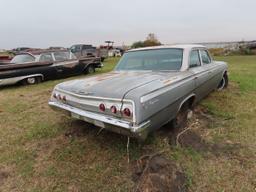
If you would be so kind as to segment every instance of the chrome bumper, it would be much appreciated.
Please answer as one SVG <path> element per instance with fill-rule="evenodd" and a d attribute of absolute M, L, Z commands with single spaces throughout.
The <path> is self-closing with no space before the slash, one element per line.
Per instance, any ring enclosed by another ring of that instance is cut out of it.
<path fill-rule="evenodd" d="M 150 125 L 150 121 L 147 121 L 139 125 L 133 125 L 133 123 L 126 121 L 107 116 L 104 115 L 91 112 L 82 110 L 59 102 L 51 101 L 48 104 L 54 109 L 66 111 L 70 112 L 71 117 L 85 121 L 93 124 L 99 127 L 108 129 L 109 130 L 120 133 L 121 134 L 127 135 L 144 139 L 146 138 L 148 133 L 148 129 L 147 129 Z"/>

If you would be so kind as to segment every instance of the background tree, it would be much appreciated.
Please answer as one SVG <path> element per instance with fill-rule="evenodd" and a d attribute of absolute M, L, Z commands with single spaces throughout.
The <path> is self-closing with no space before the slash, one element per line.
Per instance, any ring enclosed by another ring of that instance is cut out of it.
<path fill-rule="evenodd" d="M 138 42 L 134 42 L 131 47 L 132 48 L 137 48 L 144 47 L 144 42 L 142 41 L 136 41 Z"/>
<path fill-rule="evenodd" d="M 133 43 L 131 47 L 134 48 L 145 47 L 152 46 L 156 46 L 161 45 L 160 41 L 158 40 L 156 35 L 153 33 L 149 33 L 148 36 L 147 36 L 145 41 L 138 41 Z"/>

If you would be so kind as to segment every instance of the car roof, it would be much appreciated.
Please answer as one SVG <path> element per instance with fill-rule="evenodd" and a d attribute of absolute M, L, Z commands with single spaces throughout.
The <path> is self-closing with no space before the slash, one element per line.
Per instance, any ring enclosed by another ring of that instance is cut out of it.
<path fill-rule="evenodd" d="M 69 50 L 65 50 L 55 49 L 47 49 L 49 50 L 45 49 L 46 50 L 32 50 L 21 52 L 17 55 L 24 54 L 29 54 L 34 56 L 35 55 L 39 55 L 43 53 L 48 53 L 63 52 L 71 52 Z"/>
<path fill-rule="evenodd" d="M 173 48 L 180 49 L 186 49 L 201 48 L 206 48 L 205 46 L 196 44 L 178 44 L 174 45 L 164 45 L 158 46 L 148 47 L 142 48 L 132 49 L 126 52 L 139 51 L 148 50 L 163 49 Z"/>

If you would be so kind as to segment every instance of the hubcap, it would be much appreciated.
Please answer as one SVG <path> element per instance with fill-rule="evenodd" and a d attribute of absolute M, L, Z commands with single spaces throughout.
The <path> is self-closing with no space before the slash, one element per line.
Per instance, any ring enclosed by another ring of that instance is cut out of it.
<path fill-rule="evenodd" d="M 218 90 L 222 90 L 225 86 L 226 83 L 225 78 L 226 77 L 223 77 L 218 87 Z"/>
<path fill-rule="evenodd" d="M 29 84 L 35 84 L 36 80 L 35 78 L 28 78 L 27 81 Z"/>

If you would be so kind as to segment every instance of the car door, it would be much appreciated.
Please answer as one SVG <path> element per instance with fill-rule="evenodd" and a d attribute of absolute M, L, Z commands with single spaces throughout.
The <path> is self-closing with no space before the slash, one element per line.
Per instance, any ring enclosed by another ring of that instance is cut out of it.
<path fill-rule="evenodd" d="M 204 65 L 201 58 L 200 51 L 199 49 L 195 49 L 191 50 L 189 58 L 189 71 L 193 73 L 194 75 L 195 85 L 195 89 L 194 91 L 197 96 L 198 101 L 199 100 L 206 96 L 210 91 L 211 90 L 209 86 L 209 76 L 211 72 L 209 70 L 208 66 Z"/>
<path fill-rule="evenodd" d="M 38 60 L 39 63 L 52 63 L 52 65 L 43 66 L 39 68 L 38 68 L 43 75 L 44 75 L 44 79 L 46 80 L 51 79 L 55 79 L 57 75 L 57 71 L 55 66 L 53 65 L 54 61 L 53 57 L 51 52 L 47 53 L 41 53 Z"/>
<path fill-rule="evenodd" d="M 55 65 L 57 72 L 57 76 L 60 77 L 65 77 L 80 73 L 79 72 L 79 64 L 78 60 L 74 58 L 70 58 L 70 54 L 69 52 L 65 52 L 61 51 L 63 52 L 55 52 L 53 53 L 55 61 L 54 67 Z"/>
<path fill-rule="evenodd" d="M 200 54 L 203 66 L 204 66 L 205 70 L 209 71 L 208 72 L 208 84 L 210 91 L 211 91 L 217 87 L 218 83 L 219 75 L 218 76 L 219 71 L 218 68 L 210 56 L 210 55 L 206 49 L 200 49 Z"/>

